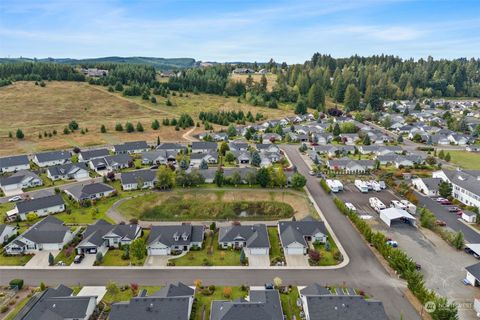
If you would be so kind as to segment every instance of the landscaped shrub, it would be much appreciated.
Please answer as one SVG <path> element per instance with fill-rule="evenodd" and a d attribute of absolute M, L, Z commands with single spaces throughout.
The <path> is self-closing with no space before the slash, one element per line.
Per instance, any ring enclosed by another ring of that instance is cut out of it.
<path fill-rule="evenodd" d="M 21 279 L 14 279 L 10 281 L 9 284 L 11 288 L 18 288 L 18 290 L 22 289 L 24 284 L 24 281 Z"/>

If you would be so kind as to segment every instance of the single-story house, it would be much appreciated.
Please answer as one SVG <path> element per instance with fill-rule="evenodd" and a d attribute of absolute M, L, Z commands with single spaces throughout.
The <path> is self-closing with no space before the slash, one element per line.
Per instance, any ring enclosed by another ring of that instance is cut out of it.
<path fill-rule="evenodd" d="M 475 223 L 477 220 L 477 214 L 474 212 L 464 210 L 462 213 L 462 219 L 468 223 Z"/>
<path fill-rule="evenodd" d="M 27 220 L 27 216 L 29 213 L 33 213 L 40 217 L 55 213 L 63 212 L 66 206 L 61 195 L 59 194 L 54 194 L 54 195 L 27 200 L 17 202 L 15 208 L 7 212 L 8 220 L 13 221 L 17 219 L 23 221 Z"/>
<path fill-rule="evenodd" d="M 70 179 L 78 181 L 85 180 L 90 178 L 89 171 L 86 164 L 83 161 L 78 163 L 68 163 L 63 165 L 59 165 L 47 168 L 47 177 L 53 181 L 60 180 L 70 180 Z"/>
<path fill-rule="evenodd" d="M 116 171 L 122 169 L 127 168 L 133 165 L 133 158 L 128 154 L 119 154 L 111 156 L 105 156 L 107 157 L 93 159 L 89 161 L 89 167 L 94 170 L 98 173 L 105 172 L 109 172 Z"/>
<path fill-rule="evenodd" d="M 465 268 L 466 270 L 466 280 L 473 286 L 479 286 L 480 284 L 480 262 L 473 265 L 471 265 Z"/>
<path fill-rule="evenodd" d="M 430 197 L 438 196 L 439 194 L 439 186 L 443 179 L 439 178 L 415 178 L 410 181 L 411 182 L 415 189 L 422 193 L 423 194 Z"/>
<path fill-rule="evenodd" d="M 188 223 L 183 223 L 178 225 L 160 226 L 152 226 L 147 242 L 147 250 L 149 255 L 170 255 L 174 251 L 188 251 L 193 247 L 201 248 L 204 238 L 204 226 L 193 226 Z"/>
<path fill-rule="evenodd" d="M 308 241 L 325 243 L 327 240 L 327 231 L 324 222 L 308 217 L 300 221 L 281 221 L 278 223 L 278 227 L 281 243 L 285 253 L 293 255 L 300 254 L 306 254 L 309 246 Z"/>
<path fill-rule="evenodd" d="M 219 236 L 218 241 L 220 246 L 225 249 L 228 248 L 232 248 L 239 249 L 244 248 L 247 254 L 256 255 L 268 255 L 270 247 L 268 232 L 265 224 L 256 224 L 254 225 L 245 226 L 239 225 L 233 225 L 226 227 L 221 227 L 219 230 Z"/>
<path fill-rule="evenodd" d="M 33 172 L 25 170 L 21 170 L 16 172 L 10 176 L 0 177 L 0 187 L 5 194 L 9 195 L 19 193 L 21 193 L 23 189 L 39 186 L 43 185 L 43 181 L 38 175 Z"/>
<path fill-rule="evenodd" d="M 28 157 L 25 155 L 22 155 L 18 156 L 4 157 L 0 158 L 0 173 L 13 172 L 21 170 L 26 170 L 30 169 L 30 163 Z"/>
<path fill-rule="evenodd" d="M 246 141 L 242 140 L 235 140 L 228 143 L 230 151 L 234 152 L 235 151 L 240 151 L 245 152 L 243 151 L 248 151 L 249 145 Z"/>
<path fill-rule="evenodd" d="M 256 144 L 255 147 L 259 152 L 278 153 L 280 153 L 280 149 L 277 145 L 273 144 L 266 144 L 262 143 L 260 144 Z"/>
<path fill-rule="evenodd" d="M 191 151 L 193 153 L 205 153 L 216 152 L 217 150 L 217 143 L 215 142 L 201 141 L 197 142 L 192 142 Z"/>
<path fill-rule="evenodd" d="M 176 157 L 178 153 L 175 151 L 171 151 L 160 149 L 162 150 L 157 150 L 145 152 L 141 154 L 142 164 L 152 164 L 157 165 L 171 163 L 175 163 L 176 161 Z"/>
<path fill-rule="evenodd" d="M 121 174 L 121 184 L 123 190 L 135 190 L 140 188 L 143 189 L 149 189 L 153 188 L 156 180 L 156 172 L 152 170 L 137 170 L 135 171 L 126 172 Z"/>
<path fill-rule="evenodd" d="M 68 151 L 51 151 L 53 152 L 49 152 L 39 153 L 35 154 L 32 160 L 35 163 L 40 167 L 45 167 L 49 166 L 62 165 L 71 162 L 71 153 Z"/>
<path fill-rule="evenodd" d="M 217 163 L 218 159 L 218 154 L 216 151 L 212 151 L 208 153 L 192 153 L 190 156 L 190 164 L 193 166 L 197 166 L 197 167 L 203 162 L 201 161 L 205 161 L 209 164 L 213 164 Z"/>
<path fill-rule="evenodd" d="M 60 250 L 73 239 L 73 234 L 71 231 L 70 227 L 64 225 L 64 222 L 52 216 L 48 216 L 45 218 L 37 222 L 22 234 L 18 236 L 11 242 L 5 246 L 5 251 L 9 254 L 16 254 L 33 253 L 40 250 Z"/>
<path fill-rule="evenodd" d="M 234 155 L 236 159 L 239 164 L 249 164 L 251 160 L 251 154 L 249 151 L 245 151 L 235 150 L 231 152 L 234 154 Z"/>
<path fill-rule="evenodd" d="M 86 296 L 74 295 L 73 290 L 63 285 L 60 285 L 55 288 L 48 288 L 35 294 L 25 306 L 20 310 L 15 319 L 30 320 L 44 319 L 69 320 L 86 320 L 91 319 L 97 305 L 97 296 Z"/>
<path fill-rule="evenodd" d="M 82 253 L 87 254 L 95 254 L 98 252 L 106 253 L 110 247 L 118 248 L 122 245 L 129 245 L 134 240 L 141 236 L 142 231 L 140 226 L 136 224 L 118 224 L 114 225 L 102 219 L 101 219 L 92 224 L 87 227 L 83 234 L 82 241 L 77 245 L 76 249 L 78 254 Z"/>
<path fill-rule="evenodd" d="M 10 238 L 11 238 L 17 235 L 17 227 L 13 225 L 1 224 L 0 225 L 0 245 L 6 244 Z"/>
<path fill-rule="evenodd" d="M 113 148 L 113 152 L 116 154 L 139 154 L 143 152 L 147 152 L 150 149 L 146 141 L 135 141 L 131 142 L 126 142 L 122 144 L 114 145 Z"/>
<path fill-rule="evenodd" d="M 184 145 L 177 143 L 162 143 L 156 147 L 156 150 L 162 150 L 170 152 L 175 152 L 175 154 L 177 154 L 181 152 L 186 153 L 187 151 L 187 147 Z"/>
<path fill-rule="evenodd" d="M 86 150 L 82 151 L 78 154 L 78 161 L 81 162 L 87 162 L 94 159 L 101 158 L 105 157 L 109 155 L 109 151 L 105 148 L 101 148 L 103 149 L 90 150 Z"/>
<path fill-rule="evenodd" d="M 341 171 L 347 173 L 364 173 L 374 169 L 375 165 L 375 161 L 371 160 L 355 160 L 347 158 L 342 159 L 327 160 L 327 165 L 330 170 Z"/>
<path fill-rule="evenodd" d="M 93 200 L 108 196 L 115 192 L 115 189 L 109 185 L 102 183 L 92 183 L 88 184 L 74 185 L 64 189 L 64 192 L 73 199 L 78 202 L 86 200 Z"/>
<path fill-rule="evenodd" d="M 164 287 L 160 291 L 148 296 L 146 290 L 141 291 L 139 295 L 130 299 L 130 301 L 124 302 L 113 303 L 109 315 L 109 320 L 152 319 L 161 319 L 190 320 L 192 308 L 194 300 L 195 289 L 180 282 L 177 284 L 170 284 Z"/>

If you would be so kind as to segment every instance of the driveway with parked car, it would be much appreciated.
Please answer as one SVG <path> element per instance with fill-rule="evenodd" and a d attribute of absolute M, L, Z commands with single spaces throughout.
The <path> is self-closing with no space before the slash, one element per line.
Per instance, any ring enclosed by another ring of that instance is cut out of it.
<path fill-rule="evenodd" d="M 96 255 L 94 254 L 87 254 L 81 259 L 80 263 L 75 263 L 75 260 L 71 265 L 71 267 L 74 268 L 81 268 L 91 266 L 93 266 L 96 260 Z M 77 258 L 77 257 L 78 256 L 74 257 Z"/>

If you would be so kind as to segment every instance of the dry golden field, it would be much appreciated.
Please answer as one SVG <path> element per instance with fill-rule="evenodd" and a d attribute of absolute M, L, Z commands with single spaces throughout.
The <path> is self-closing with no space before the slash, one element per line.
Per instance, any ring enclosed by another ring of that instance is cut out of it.
<path fill-rule="evenodd" d="M 269 73 L 265 75 L 267 79 L 267 90 L 270 92 L 276 83 L 277 75 Z M 239 80 L 245 82 L 249 75 L 247 74 L 232 74 L 230 79 Z M 251 75 L 252 77 L 254 82 L 259 83 L 262 76 L 263 75 L 257 74 L 253 74 Z"/>

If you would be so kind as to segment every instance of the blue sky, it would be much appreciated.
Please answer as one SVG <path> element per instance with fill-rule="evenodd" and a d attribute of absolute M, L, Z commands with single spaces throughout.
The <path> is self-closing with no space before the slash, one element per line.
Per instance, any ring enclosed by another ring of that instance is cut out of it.
<path fill-rule="evenodd" d="M 480 57 L 480 1 L 474 0 L 313 0 L 281 1 L 225 0 L 221 1 L 193 0 L 168 1 L 156 0 L 128 1 L 117 0 L 0 0 L 0 57 L 57 57 L 86 58 L 116 55 L 121 56 L 189 57 L 205 61 L 266 61 L 271 57 L 280 62 L 298 63 L 310 58 L 314 52 L 327 53 L 339 58 L 354 54 L 367 55 L 386 53 L 408 58 L 418 58 L 430 55 L 436 58 Z"/>

